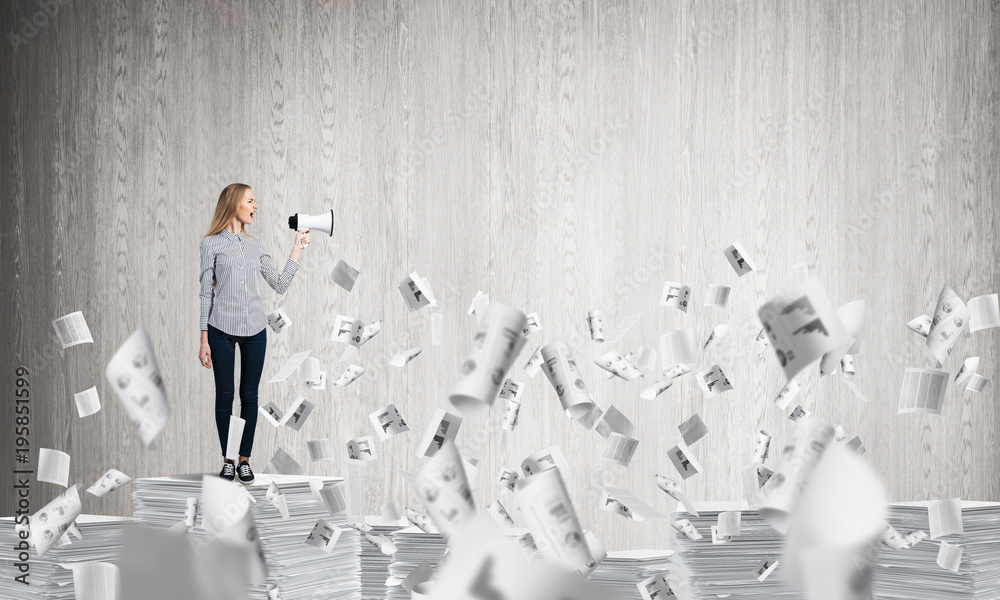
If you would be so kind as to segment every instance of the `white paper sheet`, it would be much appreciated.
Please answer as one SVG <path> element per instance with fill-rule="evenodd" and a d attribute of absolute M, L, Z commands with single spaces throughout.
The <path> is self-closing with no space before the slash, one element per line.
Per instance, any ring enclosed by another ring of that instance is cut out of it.
<path fill-rule="evenodd" d="M 93 343 L 93 339 L 91 333 L 84 317 L 81 311 L 77 311 L 53 320 L 52 324 L 56 332 L 63 349 L 80 344 L 87 343 Z"/>
<path fill-rule="evenodd" d="M 353 460 L 368 461 L 377 459 L 377 454 L 373 436 L 362 436 L 349 440 L 346 444 L 348 452 L 348 457 Z"/>
<path fill-rule="evenodd" d="M 733 387 L 725 374 L 719 365 L 716 364 L 700 372 L 696 373 L 695 378 L 707 398 L 711 398 L 733 389 Z"/>
<path fill-rule="evenodd" d="M 69 454 L 57 450 L 45 448 L 41 448 L 39 452 L 36 477 L 37 481 L 52 483 L 64 487 L 68 487 L 68 481 L 71 458 Z"/>
<path fill-rule="evenodd" d="M 417 447 L 416 457 L 431 457 L 435 455 L 446 441 L 454 442 L 457 436 L 463 419 L 438 407 L 433 414 Z"/>
<path fill-rule="evenodd" d="M 330 278 L 333 282 L 348 292 L 351 292 L 359 275 L 359 271 L 350 266 L 343 259 L 339 259 L 334 269 L 331 273 Z"/>
<path fill-rule="evenodd" d="M 419 346 L 409 349 L 404 349 L 397 351 L 389 361 L 389 365 L 394 367 L 401 368 L 414 359 L 422 353 L 422 348 Z"/>
<path fill-rule="evenodd" d="M 850 337 L 822 287 L 817 280 L 811 279 L 806 282 L 783 292 L 760 307 L 758 315 L 787 379 L 792 379 L 798 372 L 818 358 L 839 348 L 848 349 Z"/>
<path fill-rule="evenodd" d="M 739 242 L 735 242 L 723 251 L 725 257 L 739 277 L 758 269 L 756 265 L 748 256 L 743 246 Z"/>
<path fill-rule="evenodd" d="M 384 408 L 369 415 L 369 418 L 379 437 L 383 441 L 403 432 L 409 431 L 409 428 L 403 419 L 399 411 L 393 403 Z"/>
<path fill-rule="evenodd" d="M 969 325 L 970 331 L 974 333 L 983 329 L 1000 326 L 1000 300 L 997 293 L 975 297 L 969 300 L 968 306 L 970 313 L 970 321 Z"/>
<path fill-rule="evenodd" d="M 709 284 L 706 296 L 705 306 L 710 306 L 725 307 L 727 303 L 731 288 L 727 286 L 713 284 Z"/>
<path fill-rule="evenodd" d="M 946 361 L 958 340 L 962 331 L 968 326 L 970 317 L 970 310 L 958 296 L 949 286 L 945 285 L 940 294 L 927 338 L 927 345 L 936 359 L 943 365 Z"/>
<path fill-rule="evenodd" d="M 911 413 L 917 413 L 940 414 L 944 399 L 949 377 L 949 373 L 930 369 L 907 368 L 904 373 L 899 401 L 898 414 Z"/>
<path fill-rule="evenodd" d="M 493 404 L 503 380 L 527 339 L 520 333 L 526 324 L 526 317 L 521 311 L 499 303 L 492 303 L 481 309 L 479 325 L 460 370 L 459 376 L 448 400 L 466 416 L 477 416 Z"/>
<path fill-rule="evenodd" d="M 964 533 L 963 518 L 960 498 L 949 498 L 930 502 L 928 506 L 928 517 L 930 533 L 930 539 L 934 540 L 949 535 L 960 535 Z"/>
<path fill-rule="evenodd" d="M 696 474 L 703 472 L 703 468 L 700 463 L 693 454 L 688 446 L 682 441 L 674 447 L 667 451 L 668 458 L 680 474 L 685 480 Z"/>
<path fill-rule="evenodd" d="M 677 364 L 689 365 L 695 363 L 697 357 L 694 333 L 692 329 L 681 329 L 668 332 L 662 335 L 659 340 L 661 364 L 665 369 Z"/>
<path fill-rule="evenodd" d="M 271 379 L 267 380 L 269 384 L 286 380 L 291 374 L 296 372 L 304 360 L 313 352 L 310 350 L 292 355 L 288 360 Z"/>
<path fill-rule="evenodd" d="M 669 281 L 664 284 L 660 299 L 660 306 L 675 308 L 686 313 L 689 304 L 691 292 L 691 288 L 683 284 Z"/>
<path fill-rule="evenodd" d="M 570 418 L 576 420 L 590 412 L 594 405 L 585 383 L 583 381 L 575 360 L 568 346 L 563 342 L 553 342 L 541 348 L 545 374 L 557 394 L 563 409 Z"/>
<path fill-rule="evenodd" d="M 78 413 L 81 418 L 97 413 L 101 409 L 101 405 L 97 391 L 95 386 L 85 390 L 74 394 L 74 398 Z"/>
<path fill-rule="evenodd" d="M 273 312 L 267 315 L 268 324 L 275 333 L 279 334 L 287 328 L 293 323 L 286 311 L 282 308 L 278 308 Z"/>
<path fill-rule="evenodd" d="M 124 343 L 110 360 L 105 371 L 106 378 L 112 387 L 133 424 L 137 427 L 140 437 L 146 448 L 151 448 L 156 436 L 168 422 L 171 413 L 162 377 L 150 339 L 143 328 L 138 328 Z"/>
<path fill-rule="evenodd" d="M 110 469 L 86 490 L 87 492 L 97 497 L 103 497 L 115 490 L 128 483 L 133 479 L 119 471 L 114 469 Z"/>

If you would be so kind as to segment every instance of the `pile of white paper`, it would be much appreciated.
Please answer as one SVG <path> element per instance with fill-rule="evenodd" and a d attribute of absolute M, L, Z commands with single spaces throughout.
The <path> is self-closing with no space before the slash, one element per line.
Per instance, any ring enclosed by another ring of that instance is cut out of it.
<path fill-rule="evenodd" d="M 15 600 L 28 599 L 73 600 L 77 597 L 74 582 L 74 566 L 89 562 L 108 563 L 120 567 L 122 529 L 132 518 L 80 514 L 75 521 L 83 539 L 70 538 L 70 545 L 54 546 L 40 558 L 34 549 L 26 550 L 28 555 L 26 585 L 14 578 L 25 574 L 23 569 L 18 566 L 20 554 L 18 547 L 21 540 L 16 530 L 13 517 L 0 518 L 0 570 L 4 575 L 0 580 L 0 598 Z"/>
<path fill-rule="evenodd" d="M 268 586 L 276 585 L 282 600 L 360 600 L 361 576 L 360 554 L 362 540 L 356 530 L 347 526 L 346 511 L 331 515 L 324 501 L 311 490 L 310 479 L 316 488 L 343 486 L 343 479 L 257 473 L 255 483 L 245 488 L 253 498 L 251 509 L 267 566 L 268 576 L 265 584 L 250 588 L 247 600 L 268 600 Z M 189 498 L 201 498 L 202 474 L 140 479 L 136 480 L 133 494 L 135 519 L 144 524 L 160 527 L 172 527 L 184 521 Z M 320 519 L 342 530 L 331 551 L 327 553 L 321 549 L 307 544 L 306 540 Z M 284 519 L 280 509 L 266 497 L 271 482 L 276 484 L 289 516 Z M 200 512 L 188 535 L 204 540 L 206 534 Z"/>
<path fill-rule="evenodd" d="M 427 533 L 416 527 L 410 527 L 393 532 L 392 539 L 396 549 L 389 567 L 389 578 L 386 582 L 388 590 L 385 596 L 386 600 L 410 600 L 411 594 L 403 587 L 402 582 L 407 576 L 423 563 L 427 563 L 434 569 L 444 555 L 447 547 L 444 536 L 439 533 Z"/>
<path fill-rule="evenodd" d="M 617 600 L 643 600 L 638 584 L 652 577 L 666 575 L 669 569 L 670 552 L 663 550 L 634 550 L 611 552 L 596 568 L 589 578 L 597 587 L 601 598 L 613 598 Z"/>
<path fill-rule="evenodd" d="M 361 562 L 361 600 L 384 600 L 387 592 L 386 580 L 389 576 L 389 568 L 394 556 L 385 554 L 378 548 L 366 541 L 362 541 Z M 370 516 L 365 519 L 366 523 L 372 527 L 373 533 L 391 538 L 393 533 L 408 526 L 398 521 L 392 521 L 386 522 L 382 516 Z"/>
<path fill-rule="evenodd" d="M 888 523 L 903 536 L 913 531 L 924 531 L 930 536 L 905 549 L 893 549 L 883 545 L 877 557 L 874 589 L 877 598 L 894 599 L 933 598 L 937 600 L 960 599 L 995 599 L 1000 597 L 1000 503 L 963 501 L 955 504 L 954 519 L 941 519 L 943 524 L 931 523 L 928 508 L 936 503 L 924 501 L 893 504 L 888 505 Z M 949 552 L 954 556 L 960 553 L 956 573 L 948 570 L 940 564 Z M 962 533 L 945 533 L 954 530 L 961 526 Z M 959 513 L 958 506 L 961 514 L 960 524 L 956 522 Z"/>
<path fill-rule="evenodd" d="M 675 525 L 675 529 L 668 581 L 678 600 L 712 599 L 729 594 L 742 600 L 753 599 L 802 598 L 783 579 L 781 562 L 784 538 L 761 518 L 757 510 L 747 508 L 746 503 L 729 502 L 725 503 L 699 502 L 697 506 L 698 516 L 682 511 L 680 505 L 671 518 Z M 688 521 L 701 538 L 693 540 L 677 529 L 681 520 Z M 758 572 L 765 561 L 779 563 L 761 580 Z M 722 535 L 717 532 L 720 524 L 724 526 L 736 525 L 737 535 Z M 734 513 L 738 513 L 739 519 L 734 518 Z M 713 536 L 713 526 L 717 534 Z"/>

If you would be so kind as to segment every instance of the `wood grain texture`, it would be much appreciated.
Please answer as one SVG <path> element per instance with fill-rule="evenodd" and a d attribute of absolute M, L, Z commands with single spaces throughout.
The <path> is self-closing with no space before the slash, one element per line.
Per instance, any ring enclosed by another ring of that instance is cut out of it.
<path fill-rule="evenodd" d="M 664 453 L 677 441 L 676 425 L 698 412 L 711 431 L 694 449 L 707 470 L 683 486 L 693 500 L 741 499 L 740 468 L 749 461 L 756 430 L 771 429 L 778 450 L 792 427 L 771 400 L 785 382 L 772 355 L 748 361 L 759 305 L 792 283 L 791 265 L 805 260 L 836 304 L 865 298 L 869 322 L 856 380 L 871 402 L 859 403 L 837 375 L 820 379 L 814 367 L 800 375 L 801 401 L 813 414 L 860 436 L 892 500 L 952 497 L 1000 501 L 998 329 L 964 335 L 946 367 L 954 372 L 966 356 L 981 356 L 981 372 L 995 381 L 979 396 L 950 388 L 942 416 L 895 415 L 903 369 L 935 362 L 904 322 L 932 309 L 941 286 L 949 284 L 964 298 L 1000 291 L 998 227 L 1000 88 L 1000 6 L 995 2 L 624 2 L 295 1 L 186 3 L 68 2 L 23 42 L 2 45 L 2 202 L 3 328 L 0 427 L 0 513 L 14 513 L 12 391 L 16 364 L 32 369 L 32 448 L 57 448 L 72 454 L 71 480 L 88 485 L 112 466 L 136 477 L 218 470 L 212 375 L 198 364 L 198 248 L 222 187 L 235 180 L 251 184 L 261 207 L 253 231 L 280 265 L 292 245 L 287 215 L 335 209 L 334 237 L 315 235 L 290 290 L 281 297 L 262 285 L 265 308 L 285 307 L 295 325 L 269 340 L 264 382 L 295 352 L 311 348 L 333 380 L 348 365 L 330 336 L 337 313 L 383 323 L 383 332 L 351 360 L 369 370 L 350 387 L 308 392 L 296 383 L 261 385 L 261 404 L 306 394 L 318 408 L 300 433 L 258 424 L 253 463 L 259 470 L 280 446 L 315 474 L 341 474 L 341 463 L 309 463 L 306 440 L 328 437 L 339 450 L 352 437 L 373 433 L 366 415 L 395 402 L 414 431 L 384 443 L 368 471 L 370 513 L 386 501 L 417 505 L 398 472 L 421 468 L 413 450 L 434 409 L 444 407 L 476 326 L 466 311 L 476 291 L 539 316 L 544 330 L 531 336 L 511 375 L 528 383 L 519 425 L 514 433 L 502 432 L 500 403 L 480 421 L 465 420 L 458 440 L 464 453 L 480 460 L 477 505 L 499 498 L 513 511 L 513 499 L 493 482 L 497 471 L 548 445 L 559 445 L 571 460 L 568 483 L 582 521 L 611 549 L 669 546 L 669 523 L 636 524 L 597 510 L 599 480 L 625 486 L 665 513 L 674 505 L 656 489 L 653 473 L 674 473 Z M 708 402 L 690 375 L 653 402 L 638 399 L 645 382 L 606 381 L 591 359 L 607 350 L 589 342 L 584 316 L 596 307 L 611 327 L 639 312 L 643 319 L 616 347 L 657 349 L 661 333 L 690 326 L 701 341 L 718 322 L 730 324 L 729 341 L 702 356 L 697 367 L 722 364 L 737 389 Z M 603 409 L 613 404 L 637 424 L 640 446 L 629 469 L 600 464 L 603 439 L 567 420 L 543 374 L 531 379 L 520 369 L 536 345 L 564 337 L 573 341 L 590 391 Z M 139 325 L 151 333 L 168 387 L 173 414 L 154 451 L 144 450 L 102 374 L 109 357 Z M 79 308 L 86 314 L 96 343 L 60 351 L 49 321 Z M 430 279 L 441 306 L 409 313 L 395 286 L 413 270 Z M 19 35 L 40 8 L 25 0 L 0 9 L 0 32 Z M 689 314 L 657 306 L 664 280 L 682 281 L 694 289 Z M 737 239 L 763 268 L 737 279 L 721 253 Z M 128 490 L 100 499 L 84 497 L 87 513 L 132 514 Z M 104 409 L 79 419 L 71 395 L 97 384 Z M 335 286 L 327 277 L 339 258 L 362 271 L 352 293 Z M 733 286 L 727 308 L 702 307 L 709 283 Z M 395 350 L 421 345 L 424 353 L 401 370 L 387 365 Z M 33 511 L 60 490 L 43 482 L 32 487 Z M 430 313 L 444 315 L 444 343 L 430 345 Z"/>

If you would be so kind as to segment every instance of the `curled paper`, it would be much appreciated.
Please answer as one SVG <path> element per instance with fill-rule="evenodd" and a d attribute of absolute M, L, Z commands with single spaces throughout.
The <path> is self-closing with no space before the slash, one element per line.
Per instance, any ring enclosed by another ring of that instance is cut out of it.
<path fill-rule="evenodd" d="M 579 371 L 575 360 L 566 343 L 562 342 L 554 342 L 544 346 L 541 350 L 546 375 L 555 390 L 563 408 L 571 419 L 576 420 L 584 416 L 592 410 L 594 404 Z"/>
<path fill-rule="evenodd" d="M 449 398 L 452 404 L 464 414 L 475 416 L 493 403 L 507 372 L 527 339 L 521 333 L 526 324 L 526 317 L 521 311 L 501 304 L 491 303 L 486 307 L 466 359 L 463 363 L 458 380 Z"/>

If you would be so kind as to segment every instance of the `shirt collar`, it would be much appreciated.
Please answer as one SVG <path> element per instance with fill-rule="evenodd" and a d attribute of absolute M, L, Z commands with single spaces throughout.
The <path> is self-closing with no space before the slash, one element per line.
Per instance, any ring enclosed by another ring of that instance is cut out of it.
<path fill-rule="evenodd" d="M 229 229 L 223 229 L 220 233 L 224 236 L 234 239 L 241 242 L 242 240 L 240 235 L 232 233 Z"/>

